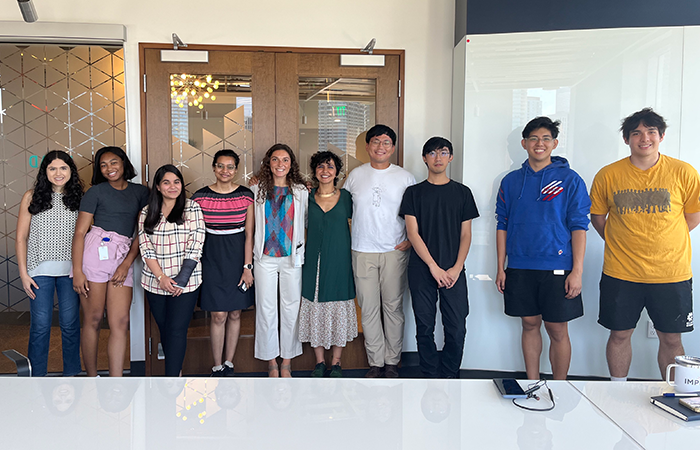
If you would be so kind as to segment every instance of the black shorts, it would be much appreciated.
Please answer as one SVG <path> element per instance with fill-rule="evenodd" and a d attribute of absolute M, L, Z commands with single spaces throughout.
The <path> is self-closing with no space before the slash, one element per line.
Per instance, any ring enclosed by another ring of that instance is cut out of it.
<path fill-rule="evenodd" d="M 692 292 L 692 279 L 680 282 L 656 284 L 639 283 L 622 280 L 603 274 L 600 283 L 600 309 L 598 323 L 611 330 L 627 330 L 635 328 L 642 312 L 645 307 L 657 330 L 666 333 L 680 333 L 693 331 Z"/>
<path fill-rule="evenodd" d="M 565 270 L 563 275 L 555 275 L 553 270 L 536 270 L 507 268 L 506 273 L 506 280 L 504 293 L 505 305 L 505 313 L 510 316 L 517 317 L 542 316 L 542 320 L 556 323 L 567 322 L 583 315 L 583 306 L 581 294 L 572 299 L 566 299 L 565 281 L 570 272 Z"/>

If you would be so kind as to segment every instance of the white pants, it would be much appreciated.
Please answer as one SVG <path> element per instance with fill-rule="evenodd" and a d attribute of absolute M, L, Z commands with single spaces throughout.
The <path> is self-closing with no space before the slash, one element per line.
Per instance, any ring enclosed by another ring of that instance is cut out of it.
<path fill-rule="evenodd" d="M 255 358 L 268 361 L 280 356 L 284 359 L 290 359 L 302 354 L 302 345 L 298 337 L 298 317 L 300 308 L 302 268 L 293 266 L 293 256 L 283 257 L 272 257 L 263 254 L 261 259 L 255 261 L 254 272 L 255 284 L 256 317 L 255 340 Z M 280 296 L 278 314 L 278 279 Z"/>

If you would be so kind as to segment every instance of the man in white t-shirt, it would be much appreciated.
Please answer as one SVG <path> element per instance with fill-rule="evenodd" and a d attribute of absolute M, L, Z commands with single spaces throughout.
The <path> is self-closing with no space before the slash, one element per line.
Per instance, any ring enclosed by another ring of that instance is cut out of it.
<path fill-rule="evenodd" d="M 362 312 L 361 317 L 366 349 L 370 366 L 366 377 L 373 378 L 384 376 L 388 378 L 398 378 L 398 365 L 401 355 L 403 340 L 404 319 L 402 299 L 407 285 L 406 270 L 411 245 L 407 238 L 404 220 L 398 214 L 403 195 L 407 187 L 415 184 L 415 178 L 411 173 L 389 161 L 395 151 L 396 135 L 392 129 L 384 125 L 376 125 L 366 132 L 366 149 L 371 161 L 351 171 L 343 187 L 353 195 L 352 241 L 352 262 L 358 302 Z"/>

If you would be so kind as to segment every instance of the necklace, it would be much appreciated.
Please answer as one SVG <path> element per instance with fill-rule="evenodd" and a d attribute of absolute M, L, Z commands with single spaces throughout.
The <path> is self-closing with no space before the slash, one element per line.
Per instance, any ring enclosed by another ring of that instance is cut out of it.
<path fill-rule="evenodd" d="M 324 194 L 319 191 L 316 192 L 317 195 L 322 198 L 326 198 L 334 196 L 337 192 L 337 188 L 333 188 L 335 189 L 330 193 Z"/>

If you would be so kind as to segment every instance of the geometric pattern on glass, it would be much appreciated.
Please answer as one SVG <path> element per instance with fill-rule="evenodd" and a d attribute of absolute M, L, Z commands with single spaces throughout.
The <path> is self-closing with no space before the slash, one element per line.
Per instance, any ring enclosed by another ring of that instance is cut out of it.
<path fill-rule="evenodd" d="M 22 288 L 15 256 L 15 233 L 19 204 L 25 191 L 32 188 L 42 157 L 50 150 L 64 150 L 73 157 L 81 177 L 88 187 L 92 172 L 92 157 L 99 148 L 110 145 L 124 147 L 126 142 L 125 119 L 124 60 L 122 47 L 82 45 L 34 45 L 0 44 L 0 158 L 2 162 L 0 173 L 0 188 L 2 192 L 2 217 L 0 221 L 0 312 L 25 311 L 29 309 L 29 300 Z"/>
<path fill-rule="evenodd" d="M 338 155 L 343 162 L 343 168 L 338 178 L 342 181 L 347 173 L 363 163 L 357 159 L 358 145 L 363 152 L 364 141 L 358 143 L 358 137 L 375 124 L 376 80 L 371 79 L 299 77 L 299 149 L 298 153 L 300 170 L 306 179 L 311 179 L 309 163 L 312 155 L 319 151 L 331 151 Z"/>
<path fill-rule="evenodd" d="M 181 171 L 184 177 L 186 190 L 189 195 L 204 186 L 213 184 L 215 180 L 212 168 L 212 160 L 215 153 L 222 149 L 231 149 L 238 154 L 240 160 L 234 183 L 246 185 L 253 174 L 253 149 L 251 76 L 244 76 L 197 74 L 170 74 L 171 92 L 171 121 L 172 161 Z"/>

